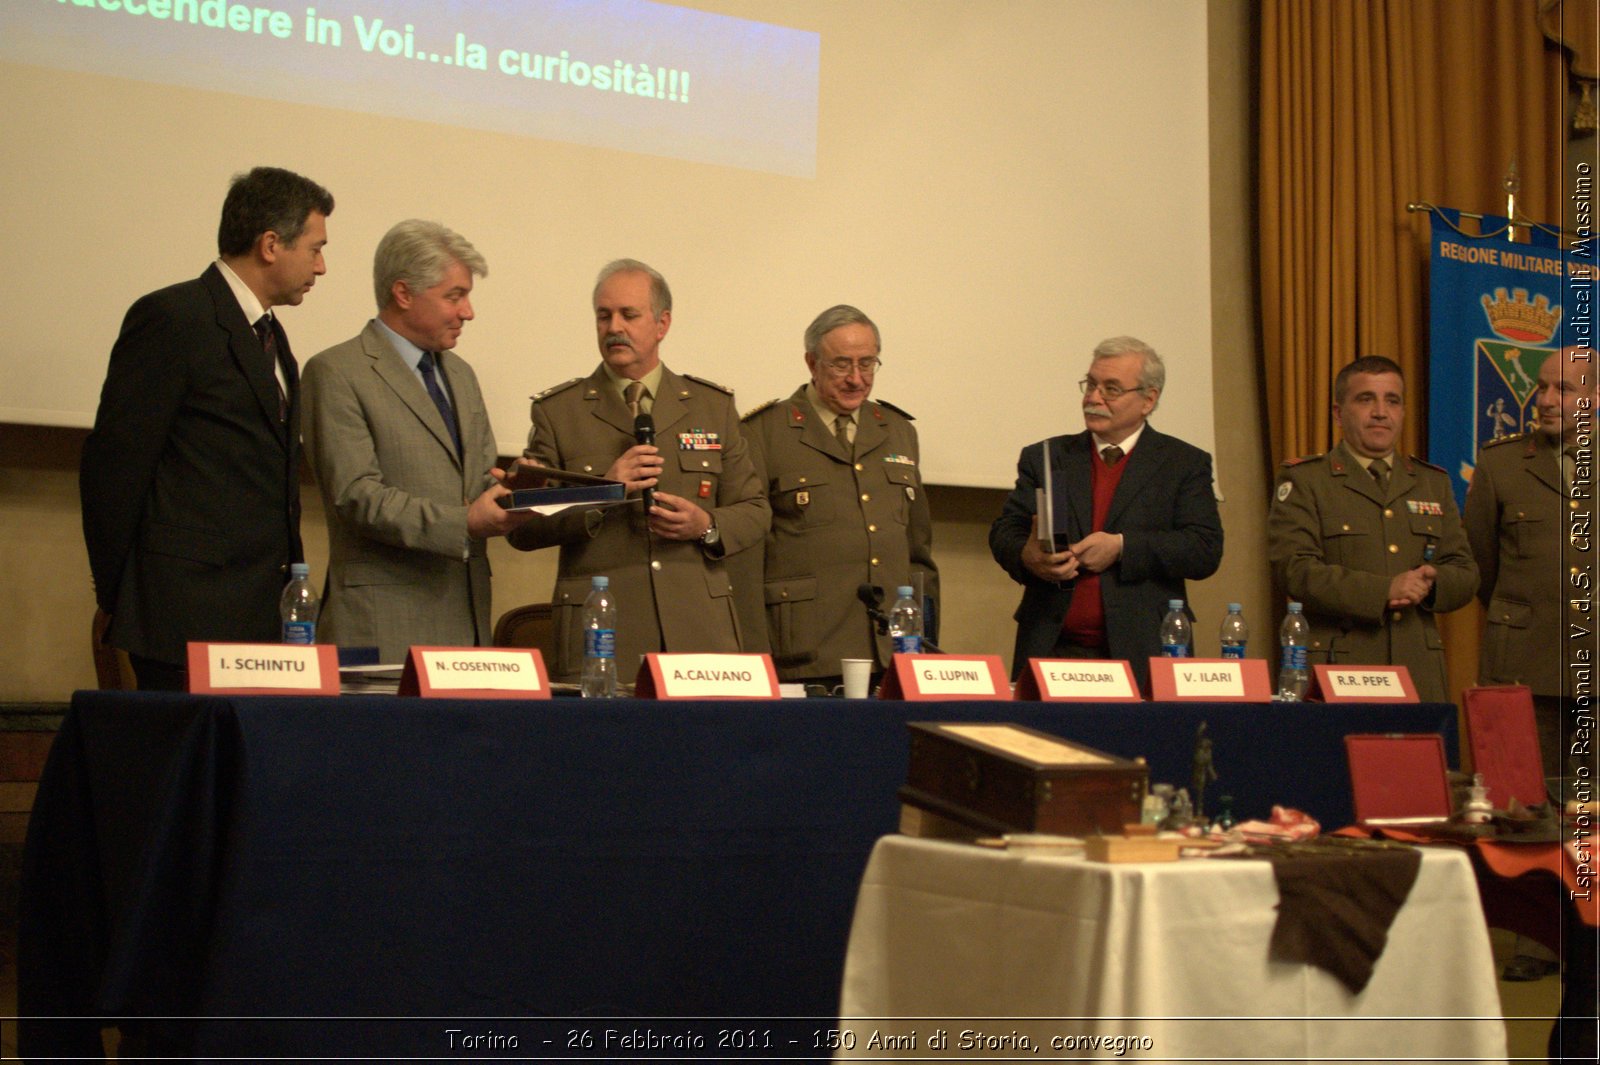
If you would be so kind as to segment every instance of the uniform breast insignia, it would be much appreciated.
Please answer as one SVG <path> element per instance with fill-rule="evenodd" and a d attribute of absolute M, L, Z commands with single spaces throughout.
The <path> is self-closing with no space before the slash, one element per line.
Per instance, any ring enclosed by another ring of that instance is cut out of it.
<path fill-rule="evenodd" d="M 679 449 L 689 451 L 722 450 L 720 434 L 696 429 L 678 434 L 679 444 Z"/>
<path fill-rule="evenodd" d="M 1435 516 L 1443 516 L 1444 511 L 1441 503 L 1435 501 L 1415 500 L 1409 499 L 1405 501 L 1408 511 L 1413 514 Z"/>
<path fill-rule="evenodd" d="M 548 388 L 532 396 L 531 401 L 536 403 L 544 400 L 581 382 L 585 378 L 577 377 Z"/>
<path fill-rule="evenodd" d="M 1281 502 L 1287 499 L 1291 493 L 1293 487 L 1292 482 L 1286 479 L 1280 483 L 1276 491 L 1276 499 Z"/>
<path fill-rule="evenodd" d="M 748 421 L 777 404 L 780 400 L 775 398 L 758 406 L 746 413 L 741 418 L 741 422 Z"/>
<path fill-rule="evenodd" d="M 796 493 L 795 500 L 796 504 L 801 507 L 808 506 L 811 498 L 809 490 L 801 490 Z"/>
<path fill-rule="evenodd" d="M 884 461 L 890 463 L 902 464 L 914 467 L 917 465 L 916 460 L 911 457 L 892 453 L 884 456 Z"/>
<path fill-rule="evenodd" d="M 690 380 L 731 396 L 734 390 L 712 381 L 690 374 L 685 373 L 680 375 L 686 379 Z"/>

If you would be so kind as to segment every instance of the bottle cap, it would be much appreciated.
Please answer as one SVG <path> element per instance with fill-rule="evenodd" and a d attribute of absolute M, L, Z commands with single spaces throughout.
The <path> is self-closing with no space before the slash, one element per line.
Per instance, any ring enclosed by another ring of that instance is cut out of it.
<path fill-rule="evenodd" d="M 910 598 L 913 594 L 913 589 L 909 586 L 899 586 L 897 590 L 898 596 L 902 598 Z"/>
<path fill-rule="evenodd" d="M 1181 599 L 1173 599 L 1168 602 L 1169 610 L 1181 611 L 1184 606 L 1184 601 Z"/>
<path fill-rule="evenodd" d="M 1302 613 L 1303 608 L 1301 603 L 1291 601 L 1288 605 L 1288 613 Z"/>
<path fill-rule="evenodd" d="M 592 589 L 601 590 L 608 589 L 609 585 L 609 577 L 604 575 L 597 575 L 592 577 L 591 584 Z"/>
<path fill-rule="evenodd" d="M 308 563 L 291 563 L 290 569 L 291 579 L 304 579 L 309 577 L 309 567 Z"/>
<path fill-rule="evenodd" d="M 1238 603 L 1229 603 L 1227 608 L 1230 613 L 1238 613 L 1242 612 L 1242 605 Z"/>

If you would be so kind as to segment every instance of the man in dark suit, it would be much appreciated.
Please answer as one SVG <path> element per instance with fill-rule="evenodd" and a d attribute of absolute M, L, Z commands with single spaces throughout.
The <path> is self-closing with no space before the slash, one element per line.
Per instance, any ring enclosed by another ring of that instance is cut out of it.
<path fill-rule="evenodd" d="M 1148 688 L 1148 659 L 1160 653 L 1159 626 L 1170 599 L 1187 599 L 1185 580 L 1208 578 L 1220 565 L 1223 543 L 1209 454 L 1147 425 L 1165 382 L 1164 363 L 1151 347 L 1132 337 L 1116 337 L 1096 346 L 1087 376 L 1081 380 L 1085 432 L 1051 438 L 1022 450 L 1016 485 L 989 531 L 992 556 L 1025 590 L 1015 617 L 1018 627 L 1012 675 L 1019 676 L 1035 657 L 1128 659 L 1142 688 Z M 1038 528 L 1036 490 L 1044 485 L 1044 462 L 1050 462 L 1055 533 Z"/>
<path fill-rule="evenodd" d="M 111 616 L 108 641 L 129 653 L 140 688 L 182 690 L 186 685 L 186 644 L 190 641 L 278 641 L 278 599 L 291 562 L 303 558 L 299 533 L 299 423 L 297 366 L 273 307 L 299 304 L 325 269 L 322 252 L 334 198 L 320 185 L 283 169 L 259 167 L 234 179 L 223 207 L 218 239 L 219 259 L 198 278 L 145 295 L 129 309 L 112 352 L 94 427 L 85 444 L 79 473 L 84 529 L 99 608 Z"/>

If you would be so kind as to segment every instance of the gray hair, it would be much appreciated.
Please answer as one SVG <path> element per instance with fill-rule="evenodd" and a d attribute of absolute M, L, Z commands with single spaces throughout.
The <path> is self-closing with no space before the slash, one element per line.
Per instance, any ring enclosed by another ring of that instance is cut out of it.
<path fill-rule="evenodd" d="M 620 273 L 633 272 L 643 273 L 649 277 L 651 285 L 651 307 L 653 316 L 659 320 L 662 314 L 672 310 L 672 298 L 670 289 L 663 275 L 646 263 L 635 259 L 623 258 L 612 261 L 602 268 L 597 277 L 594 288 L 592 298 L 598 297 L 601 286 L 613 276 Z"/>
<path fill-rule="evenodd" d="M 402 280 L 413 292 L 420 292 L 438 285 L 452 264 L 459 263 L 477 277 L 487 276 L 487 261 L 467 239 L 439 223 L 420 219 L 410 219 L 395 224 L 380 241 L 374 256 L 374 282 L 377 304 L 380 311 L 390 304 L 394 283 Z"/>
<path fill-rule="evenodd" d="M 872 330 L 876 347 L 881 353 L 881 336 L 875 323 L 862 311 L 852 306 L 840 304 L 823 311 L 807 328 L 804 335 L 805 353 L 809 355 L 817 354 L 821 343 L 827 334 L 840 327 L 853 324 L 865 325 Z"/>
<path fill-rule="evenodd" d="M 1142 364 L 1139 375 L 1139 388 L 1161 392 L 1165 383 L 1165 369 L 1163 360 L 1155 350 L 1139 339 L 1129 336 L 1117 336 L 1102 341 L 1093 349 L 1092 358 L 1096 361 L 1126 354 L 1135 354 L 1141 356 Z"/>

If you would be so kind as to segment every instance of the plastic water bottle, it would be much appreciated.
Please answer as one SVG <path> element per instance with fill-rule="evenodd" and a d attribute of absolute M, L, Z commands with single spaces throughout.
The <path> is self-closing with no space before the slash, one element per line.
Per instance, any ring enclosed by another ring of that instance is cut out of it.
<path fill-rule="evenodd" d="M 609 578 L 605 576 L 593 576 L 591 583 L 591 590 L 583 605 L 582 624 L 584 635 L 584 657 L 581 679 L 581 695 L 585 698 L 610 698 L 616 695 L 617 680 L 615 652 L 616 604 L 609 591 Z"/>
<path fill-rule="evenodd" d="M 1242 615 L 1242 606 L 1237 603 L 1228 603 L 1228 612 L 1221 625 L 1220 634 L 1221 657 L 1229 659 L 1244 659 L 1249 633 L 1248 626 Z"/>
<path fill-rule="evenodd" d="M 897 598 L 890 611 L 889 633 L 892 639 L 894 653 L 921 653 L 923 621 L 921 610 L 915 599 L 913 587 L 900 585 L 897 590 Z"/>
<path fill-rule="evenodd" d="M 1307 648 L 1310 636 L 1309 625 L 1303 613 L 1302 603 L 1289 602 L 1287 613 L 1280 629 L 1281 654 L 1277 697 L 1278 701 L 1303 701 L 1309 686 L 1309 672 L 1307 664 Z"/>
<path fill-rule="evenodd" d="M 1184 601 L 1180 599 L 1169 600 L 1169 608 L 1161 623 L 1160 630 L 1160 638 L 1163 656 L 1174 658 L 1192 657 L 1192 628 L 1190 620 L 1184 610 Z"/>
<path fill-rule="evenodd" d="M 280 610 L 282 643 L 297 645 L 310 645 L 315 643 L 317 622 L 320 611 L 320 598 L 309 579 L 309 566 L 305 563 L 292 563 L 290 569 L 291 576 L 280 597 Z"/>

